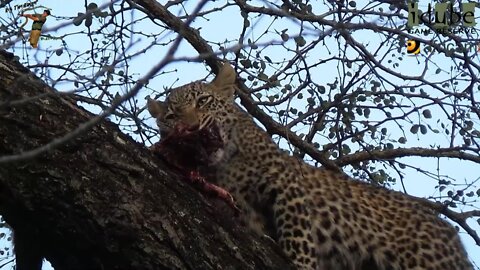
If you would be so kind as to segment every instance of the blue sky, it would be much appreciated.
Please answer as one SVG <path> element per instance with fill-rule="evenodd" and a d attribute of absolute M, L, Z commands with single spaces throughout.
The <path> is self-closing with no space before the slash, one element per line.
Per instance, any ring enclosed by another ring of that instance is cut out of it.
<path fill-rule="evenodd" d="M 237 38 L 241 30 L 242 20 L 236 8 L 227 8 L 211 17 L 197 20 L 194 25 L 201 26 L 200 33 L 209 39 L 220 42 Z M 150 82 L 149 86 L 159 90 L 165 87 L 178 86 L 191 81 L 201 79 L 209 74 L 202 63 L 186 62 L 177 62 L 164 68 L 165 73 Z M 480 171 L 478 164 L 449 159 L 426 159 L 405 158 L 406 163 L 421 163 L 421 167 L 433 171 L 438 170 L 438 174 L 446 175 L 459 180 L 471 181 L 472 173 Z M 49 33 L 53 36 L 69 35 L 64 38 L 65 44 L 58 40 L 40 40 L 40 48 L 60 49 L 66 46 L 73 52 L 83 52 L 89 49 L 90 41 L 82 34 L 71 34 L 81 31 L 86 31 L 85 27 L 67 26 Z M 59 17 L 49 17 L 45 27 L 50 29 L 69 21 L 64 17 L 74 17 L 79 12 L 84 12 L 83 1 L 70 1 L 50 0 L 39 0 L 35 5 L 51 8 L 52 14 Z M 433 196 L 433 187 L 439 183 L 413 170 L 406 169 L 405 185 L 409 194 L 419 196 Z M 29 64 L 42 63 L 47 56 L 50 64 L 62 64 L 66 62 L 68 56 L 65 52 L 60 56 L 46 54 L 40 51 L 36 51 L 19 42 L 9 50 L 21 57 L 21 61 L 28 62 Z M 140 56 L 131 62 L 130 70 L 140 74 L 148 73 L 148 67 L 155 65 L 165 54 L 168 48 L 158 46 L 152 48 L 149 53 Z M 400 72 L 412 75 L 422 73 L 422 66 L 418 64 L 418 58 L 413 57 L 407 58 L 397 67 Z M 264 42 L 272 40 L 273 33 L 270 37 L 264 37 L 263 29 L 272 22 L 267 19 L 254 21 L 259 28 L 247 33 L 247 37 Z M 480 266 L 480 247 L 476 246 L 472 239 L 464 233 L 460 233 L 471 258 L 476 264 Z M 406 146 L 423 144 L 427 145 L 437 141 L 441 142 L 447 139 L 439 135 L 435 136 L 431 135 L 427 137 L 418 137 L 417 141 L 411 140 Z M 355 37 L 366 44 L 380 42 L 379 37 L 371 32 L 359 32 Z M 159 32 L 159 27 L 154 25 L 147 19 L 137 25 L 133 26 L 135 30 L 146 32 Z M 186 42 L 183 42 L 176 56 L 196 57 L 196 53 Z M 276 22 L 279 30 L 281 25 L 289 29 L 289 33 L 293 36 L 298 33 L 299 26 L 288 21 Z M 331 73 L 332 67 L 326 65 L 317 67 L 315 75 L 320 79 L 327 74 Z M 331 52 L 323 51 L 315 55 L 310 55 L 311 59 L 316 58 L 321 59 L 331 56 Z M 132 53 L 146 46 L 147 40 L 139 42 L 130 49 Z M 11 19 L 3 8 L 0 12 L 1 24 Z M 281 58 L 287 57 L 284 51 L 278 48 L 278 53 L 272 50 L 273 57 Z M 72 85 L 60 84 L 55 87 L 61 91 L 71 90 Z M 144 96 L 153 94 L 151 90 L 145 89 L 140 94 L 137 100 L 142 101 Z M 431 75 L 431 80 L 447 75 L 447 70 L 441 73 Z M 441 55 L 433 56 L 431 60 L 439 62 L 446 61 Z M 480 233 L 480 227 L 472 219 L 470 223 Z M 43 7 L 36 10 L 29 10 L 28 13 L 41 13 Z M 158 40 L 163 41 L 171 37 L 159 35 Z M 15 0 L 11 5 L 16 5 L 27 2 Z M 96 1 L 99 6 L 110 1 Z M 154 120 L 146 120 L 150 125 L 154 127 Z M 402 186 L 396 185 L 394 189 L 400 190 Z M 335 39 L 330 39 L 326 42 L 335 43 Z M 24 29 L 30 29 L 31 21 Z M 132 16 L 140 16 L 139 11 Z M 19 11 L 13 10 L 15 16 Z M 429 1 L 419 1 L 424 4 Z M 119 89 L 120 93 L 126 89 Z M 220 5 L 218 2 L 211 5 Z M 303 132 L 300 128 L 297 132 Z M 312 29 L 313 34 L 317 33 Z"/>

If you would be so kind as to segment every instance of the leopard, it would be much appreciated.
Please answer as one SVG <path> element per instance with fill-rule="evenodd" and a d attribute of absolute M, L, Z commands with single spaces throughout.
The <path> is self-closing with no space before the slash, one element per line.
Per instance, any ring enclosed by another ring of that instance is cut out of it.
<path fill-rule="evenodd" d="M 282 150 L 267 132 L 256 123 L 251 115 L 236 102 L 237 74 L 229 63 L 225 63 L 211 82 L 197 81 L 172 89 L 164 101 L 155 100 L 148 103 L 148 111 L 156 120 L 162 134 L 166 134 L 180 123 L 194 130 L 217 132 L 222 144 L 208 153 L 208 161 L 202 165 L 215 172 L 209 180 L 227 190 L 232 194 L 242 211 L 242 215 L 251 231 L 257 234 L 271 237 L 291 260 L 297 269 L 320 270 L 469 270 L 473 268 L 455 227 L 441 217 L 439 212 L 415 197 L 377 185 L 354 179 L 342 172 L 323 167 L 316 167 Z"/>

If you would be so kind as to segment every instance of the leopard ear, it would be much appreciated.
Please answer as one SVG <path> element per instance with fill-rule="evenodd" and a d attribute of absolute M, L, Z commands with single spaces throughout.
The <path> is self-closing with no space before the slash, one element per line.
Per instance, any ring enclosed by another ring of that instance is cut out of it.
<path fill-rule="evenodd" d="M 232 66 L 228 63 L 224 63 L 222 67 L 220 69 L 217 75 L 211 84 L 213 86 L 213 90 L 222 96 L 228 98 L 233 98 L 235 90 L 235 83 L 237 75 L 235 71 Z"/>
<path fill-rule="evenodd" d="M 157 118 L 161 117 L 165 115 L 167 111 L 167 107 L 165 103 L 164 102 L 155 100 L 148 97 L 147 100 L 147 108 L 152 117 Z"/>

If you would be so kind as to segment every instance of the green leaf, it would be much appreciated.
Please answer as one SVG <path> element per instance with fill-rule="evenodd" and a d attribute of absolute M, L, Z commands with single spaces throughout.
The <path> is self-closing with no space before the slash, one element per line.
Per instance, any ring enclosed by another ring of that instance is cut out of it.
<path fill-rule="evenodd" d="M 368 118 L 370 114 L 370 112 L 371 112 L 369 108 L 365 108 L 364 110 L 364 114 L 366 118 Z"/>
<path fill-rule="evenodd" d="M 471 140 L 467 138 L 464 138 L 464 142 L 466 146 L 470 146 L 471 144 Z"/>
<path fill-rule="evenodd" d="M 422 112 L 422 113 L 424 117 L 428 119 L 432 118 L 432 115 L 430 110 L 427 109 Z"/>
<path fill-rule="evenodd" d="M 320 85 L 318 88 L 320 94 L 324 94 L 326 89 L 325 88 L 324 86 Z"/>
<path fill-rule="evenodd" d="M 416 124 L 412 126 L 410 130 L 411 133 L 416 134 L 417 134 L 420 127 L 418 124 Z"/>
<path fill-rule="evenodd" d="M 246 68 L 250 68 L 251 66 L 251 61 L 248 59 L 244 59 L 239 61 L 242 66 Z"/>
<path fill-rule="evenodd" d="M 465 121 L 465 126 L 466 130 L 471 130 L 473 127 L 473 122 L 469 120 Z"/>
<path fill-rule="evenodd" d="M 98 8 L 98 5 L 95 3 L 89 3 L 87 7 L 87 10 L 90 11 L 94 10 Z"/>
<path fill-rule="evenodd" d="M 299 37 L 295 37 L 294 39 L 296 43 L 299 47 L 302 47 L 306 45 L 306 40 L 301 36 L 297 36 Z"/>
<path fill-rule="evenodd" d="M 268 81 L 268 76 L 267 75 L 263 73 L 259 73 L 258 75 L 258 79 L 265 81 Z"/>
<path fill-rule="evenodd" d="M 89 15 L 87 15 L 85 19 L 85 25 L 86 27 L 90 27 L 92 24 L 92 18 L 91 14 Z"/>
<path fill-rule="evenodd" d="M 79 26 L 82 22 L 84 18 L 84 13 L 77 13 L 77 18 L 76 16 L 73 20 L 73 24 L 76 26 Z"/>
<path fill-rule="evenodd" d="M 314 106 L 316 103 L 314 98 L 310 97 L 306 99 L 308 100 L 307 101 L 309 105 Z"/>
<path fill-rule="evenodd" d="M 422 134 L 426 134 L 427 132 L 427 127 L 426 126 L 422 124 L 421 126 L 420 124 L 420 131 Z"/>

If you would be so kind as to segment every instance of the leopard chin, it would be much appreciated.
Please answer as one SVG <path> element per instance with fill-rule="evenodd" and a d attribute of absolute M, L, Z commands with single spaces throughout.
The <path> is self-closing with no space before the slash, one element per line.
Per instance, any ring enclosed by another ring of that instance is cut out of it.
<path fill-rule="evenodd" d="M 211 153 L 209 153 L 208 161 L 208 165 L 210 166 L 214 166 L 218 164 L 223 160 L 225 155 L 225 151 L 221 148 Z"/>

